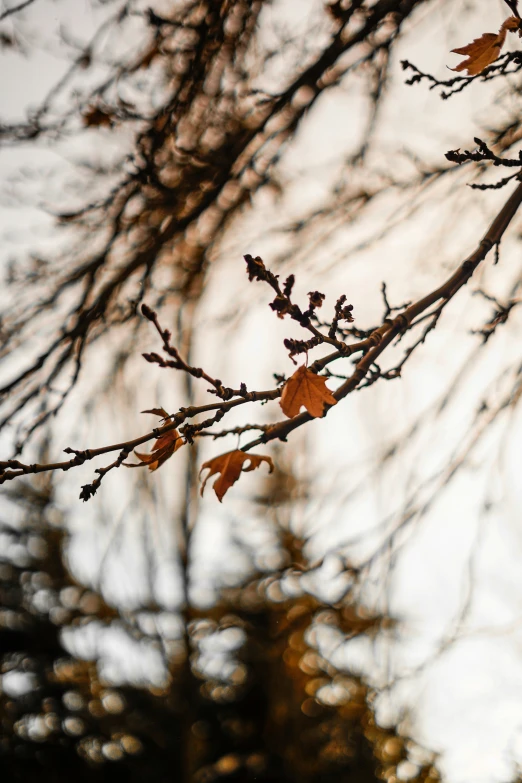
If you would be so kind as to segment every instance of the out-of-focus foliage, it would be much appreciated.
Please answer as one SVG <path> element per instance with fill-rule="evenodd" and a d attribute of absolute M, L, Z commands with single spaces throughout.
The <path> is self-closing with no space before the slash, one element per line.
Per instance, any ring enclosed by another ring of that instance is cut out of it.
<path fill-rule="evenodd" d="M 322 638 L 335 638 L 338 646 L 360 634 L 374 634 L 390 620 L 363 612 L 352 601 L 348 579 L 345 597 L 330 605 L 307 593 L 300 581 L 308 565 L 302 555 L 303 542 L 287 532 L 280 541 L 287 562 L 296 564 L 277 575 L 252 574 L 243 584 L 224 590 L 217 603 L 206 612 L 190 609 L 177 618 L 181 636 L 170 643 L 159 635 L 148 638 L 131 619 L 109 606 L 97 592 L 81 587 L 63 565 L 64 536 L 48 484 L 26 485 L 13 500 L 24 509 L 19 526 L 2 525 L 0 638 L 2 647 L 0 713 L 2 729 L 0 768 L 8 781 L 109 781 L 170 780 L 206 782 L 221 780 L 296 781 L 395 781 L 402 768 L 414 782 L 439 779 L 424 753 L 405 738 L 378 726 L 371 708 L 371 694 L 360 678 L 334 668 L 322 650 Z M 113 626 L 122 627 L 131 639 L 147 641 L 162 649 L 166 682 L 160 686 L 145 682 L 115 686 L 100 676 L 96 660 L 74 657 L 67 648 L 67 634 L 90 628 L 94 638 Z M 183 638 L 191 650 L 190 658 L 184 653 Z M 152 617 L 160 607 L 149 607 Z"/>

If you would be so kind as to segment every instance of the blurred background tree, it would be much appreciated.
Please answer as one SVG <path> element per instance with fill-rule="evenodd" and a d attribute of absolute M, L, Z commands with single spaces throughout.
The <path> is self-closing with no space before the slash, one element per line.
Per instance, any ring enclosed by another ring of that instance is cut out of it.
<path fill-rule="evenodd" d="M 64 533 L 55 509 L 49 481 L 20 487 L 10 500 L 24 507 L 23 522 L 14 529 L 3 526 L 2 591 L 2 768 L 8 780 L 86 780 L 281 780 L 304 781 L 396 779 L 401 768 L 410 780 L 439 780 L 431 756 L 407 739 L 376 725 L 369 690 L 360 678 L 335 669 L 321 653 L 321 635 L 334 635 L 337 644 L 361 634 L 375 634 L 390 621 L 364 612 L 348 598 L 350 579 L 343 594 L 335 603 L 325 603 L 303 589 L 300 578 L 308 565 L 302 555 L 303 541 L 281 528 L 280 549 L 295 568 L 280 574 L 253 573 L 241 583 L 222 592 L 216 603 L 205 611 L 187 607 L 173 637 L 161 632 L 162 607 L 147 606 L 147 619 L 158 627 L 157 633 L 140 629 L 140 616 L 124 614 L 107 605 L 99 593 L 85 588 L 72 578 L 63 561 Z M 95 660 L 72 656 L 66 639 L 76 628 L 100 636 L 100 629 L 118 629 L 136 645 L 135 656 L 149 645 L 161 655 L 163 680 L 160 686 L 147 683 L 147 669 L 142 683 L 113 686 L 99 672 Z M 279 496 L 277 504 L 270 498 L 272 514 L 293 500 Z M 282 488 L 288 486 L 288 475 L 280 476 Z"/>
<path fill-rule="evenodd" d="M 203 401 L 204 385 L 189 376 L 168 375 L 145 364 L 140 354 L 157 347 L 138 309 L 143 301 L 158 310 L 186 360 L 235 385 L 270 387 L 273 372 L 292 372 L 281 339 L 296 332 L 268 318 L 266 293 L 246 283 L 242 254 L 260 255 L 280 274 L 296 273 L 299 291 L 324 289 L 330 300 L 347 290 L 360 329 L 368 330 L 391 308 L 435 287 L 475 244 L 507 195 L 504 188 L 466 192 L 465 184 L 495 185 L 499 178 L 485 158 L 456 165 L 443 156 L 448 149 L 469 148 L 478 130 L 498 156 L 518 155 L 520 90 L 516 76 L 455 82 L 462 94 L 443 102 L 444 83 L 424 87 L 424 73 L 444 74 L 449 50 L 500 24 L 517 3 L 457 3 L 440 0 L 219 0 L 12 1 L 0 13 L 5 103 L 0 119 L 3 236 L 1 445 L 10 454 L 32 462 L 63 450 L 121 441 L 140 432 L 138 411 L 161 405 L 171 410 Z M 198 467 L 221 446 L 201 437 L 160 472 L 114 470 L 88 505 L 78 504 L 79 472 L 5 484 L 2 517 L 2 764 L 10 780 L 68 779 L 310 781 L 437 780 L 436 753 L 420 748 L 421 725 L 402 689 L 406 681 L 418 689 L 428 666 L 484 624 L 484 609 L 475 597 L 492 576 L 485 549 L 501 562 L 499 541 L 490 542 L 485 522 L 507 496 L 496 473 L 515 430 L 521 366 L 516 343 L 520 279 L 516 230 L 504 242 L 500 267 L 487 268 L 423 344 L 397 345 L 386 369 L 397 379 L 407 356 L 409 377 L 381 384 L 382 368 L 374 368 L 366 398 L 273 451 L 277 468 L 266 484 L 256 475 L 223 510 L 198 499 Z M 507 625 L 518 616 L 515 581 L 491 615 Z M 518 757 L 506 725 L 509 773 L 514 777 Z M 438 502 L 445 521 L 431 539 Z M 402 74 L 401 56 L 423 69 Z M 507 777 L 483 764 L 485 780 Z M 515 75 L 521 63 L 513 56 L 506 64 Z M 426 732 L 430 748 L 445 744 Z"/>

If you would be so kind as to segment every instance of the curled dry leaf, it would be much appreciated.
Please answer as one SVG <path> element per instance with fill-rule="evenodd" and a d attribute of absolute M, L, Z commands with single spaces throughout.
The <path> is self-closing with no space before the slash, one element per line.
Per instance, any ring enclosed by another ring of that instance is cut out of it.
<path fill-rule="evenodd" d="M 304 366 L 300 366 L 296 371 L 286 382 L 283 388 L 280 404 L 284 414 L 291 419 L 298 414 L 303 405 L 312 417 L 322 417 L 324 413 L 324 404 L 333 405 L 338 403 L 326 385 L 326 378 L 314 373 Z"/>
<path fill-rule="evenodd" d="M 140 462 L 136 464 L 130 463 L 123 463 L 127 467 L 141 467 L 144 465 L 148 465 L 150 471 L 156 470 L 180 448 L 184 444 L 184 440 L 177 430 L 173 429 L 160 436 L 155 442 L 151 453 L 147 454 L 134 451 L 134 453 Z M 168 413 L 162 408 L 156 408 L 144 411 L 141 413 L 150 413 L 159 416 L 168 423 L 170 420 Z"/>
<path fill-rule="evenodd" d="M 202 496 L 207 482 L 210 477 L 218 473 L 220 474 L 219 478 L 213 483 L 213 488 L 220 502 L 227 491 L 239 478 L 242 472 L 249 472 L 259 467 L 262 462 L 266 462 L 269 466 L 269 472 L 273 472 L 274 466 L 271 458 L 266 456 L 248 453 L 240 450 L 236 450 L 220 455 L 211 460 L 204 463 L 200 471 L 200 475 L 207 467 L 209 471 L 202 484 L 200 493 Z M 248 466 L 244 467 L 245 462 L 249 462 Z"/>
<path fill-rule="evenodd" d="M 457 54 L 466 55 L 467 59 L 451 70 L 458 71 L 467 70 L 470 76 L 478 75 L 489 65 L 493 63 L 498 57 L 505 41 L 507 30 L 511 31 L 520 30 L 520 20 L 513 16 L 505 20 L 497 34 L 490 33 L 486 33 L 469 44 L 463 47 L 452 50 L 452 52 Z"/>

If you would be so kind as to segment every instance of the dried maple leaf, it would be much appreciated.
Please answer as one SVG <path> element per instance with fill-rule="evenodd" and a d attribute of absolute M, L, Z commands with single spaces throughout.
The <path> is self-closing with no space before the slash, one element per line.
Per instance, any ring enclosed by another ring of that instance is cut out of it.
<path fill-rule="evenodd" d="M 262 462 L 267 462 L 269 466 L 269 472 L 273 472 L 274 466 L 271 458 L 266 456 L 248 453 L 240 450 L 236 450 L 220 455 L 211 460 L 204 463 L 200 471 L 200 475 L 207 467 L 209 471 L 202 484 L 200 493 L 202 496 L 206 485 L 209 478 L 213 475 L 220 473 L 219 478 L 213 483 L 213 488 L 220 502 L 227 491 L 239 478 L 242 472 L 249 472 L 259 467 Z M 246 461 L 250 463 L 247 467 L 243 467 Z"/>
<path fill-rule="evenodd" d="M 451 70 L 458 71 L 467 70 L 470 76 L 478 75 L 489 65 L 493 63 L 498 57 L 505 41 L 507 31 L 514 31 L 520 29 L 520 20 L 513 16 L 505 20 L 497 34 L 490 33 L 486 33 L 469 44 L 463 47 L 452 50 L 452 52 L 457 54 L 466 55 L 467 59 Z"/>
<path fill-rule="evenodd" d="M 140 461 L 138 464 L 128 463 L 123 463 L 127 467 L 140 467 L 144 465 L 148 465 L 150 471 L 156 470 L 180 448 L 184 444 L 184 440 L 177 430 L 173 429 L 163 434 L 155 441 L 154 446 L 150 454 L 141 453 L 136 451 L 133 452 Z M 168 413 L 162 408 L 156 408 L 144 411 L 141 413 L 149 413 L 160 416 L 168 423 L 170 420 Z"/>
<path fill-rule="evenodd" d="M 312 372 L 304 366 L 300 366 L 296 371 L 285 383 L 280 402 L 281 407 L 285 415 L 292 418 L 298 414 L 303 405 L 306 409 L 312 417 L 323 417 L 325 404 L 334 405 L 338 403 L 326 385 L 326 378 Z"/>

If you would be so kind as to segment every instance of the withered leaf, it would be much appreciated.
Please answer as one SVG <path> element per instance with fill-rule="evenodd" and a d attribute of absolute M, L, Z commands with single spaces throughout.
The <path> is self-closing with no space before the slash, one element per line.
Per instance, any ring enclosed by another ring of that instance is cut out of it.
<path fill-rule="evenodd" d="M 249 472 L 259 467 L 263 461 L 269 465 L 269 472 L 273 472 L 274 466 L 271 458 L 266 456 L 248 453 L 240 450 L 236 450 L 220 455 L 204 463 L 200 471 L 200 475 L 207 467 L 209 471 L 202 484 L 200 493 L 202 496 L 207 482 L 210 477 L 218 473 L 220 474 L 219 478 L 213 483 L 213 488 L 220 502 L 222 502 L 223 497 L 231 486 L 238 480 L 242 472 Z M 248 466 L 244 467 L 245 462 L 249 462 Z"/>
<path fill-rule="evenodd" d="M 303 405 L 312 417 L 323 417 L 325 404 L 334 405 L 338 402 L 326 385 L 326 378 L 312 372 L 304 366 L 300 366 L 296 371 L 286 382 L 283 388 L 280 404 L 284 414 L 291 419 L 298 414 Z"/>
<path fill-rule="evenodd" d="M 480 38 L 474 39 L 473 42 L 463 47 L 452 50 L 453 53 L 460 54 L 468 57 L 456 67 L 450 70 L 458 71 L 467 70 L 470 76 L 478 75 L 489 65 L 493 63 L 498 57 L 505 41 L 507 31 L 514 31 L 520 28 L 520 20 L 513 16 L 505 20 L 500 29 L 498 34 L 488 33 L 483 34 Z"/>
<path fill-rule="evenodd" d="M 150 454 L 142 453 L 135 451 L 133 452 L 140 461 L 139 463 L 123 463 L 127 467 L 141 467 L 144 465 L 148 465 L 150 471 L 156 470 L 180 448 L 185 442 L 177 429 L 173 429 L 160 436 L 155 442 L 152 450 Z M 162 408 L 156 408 L 144 411 L 141 413 L 150 413 L 161 417 L 168 423 L 171 419 L 166 411 Z"/>

